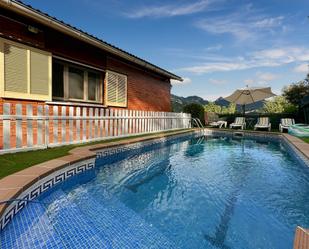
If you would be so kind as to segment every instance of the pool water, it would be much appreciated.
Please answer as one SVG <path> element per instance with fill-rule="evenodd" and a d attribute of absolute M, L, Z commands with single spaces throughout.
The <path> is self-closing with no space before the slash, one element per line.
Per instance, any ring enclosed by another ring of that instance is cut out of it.
<path fill-rule="evenodd" d="M 113 157 L 107 160 L 98 160 L 95 172 L 81 184 L 64 184 L 54 191 L 43 196 L 40 200 L 42 204 L 31 203 L 17 215 L 1 236 L 2 245 L 16 246 L 21 238 L 34 248 L 81 248 L 220 248 L 224 249 L 277 248 L 281 249 L 292 248 L 295 229 L 297 225 L 309 228 L 309 167 L 298 162 L 280 141 L 261 141 L 257 140 L 221 137 L 191 137 L 170 144 L 141 150 Z M 35 242 L 35 234 L 38 229 L 41 234 L 43 229 L 48 242 Z M 37 222 L 33 221 L 35 217 L 39 217 Z"/>

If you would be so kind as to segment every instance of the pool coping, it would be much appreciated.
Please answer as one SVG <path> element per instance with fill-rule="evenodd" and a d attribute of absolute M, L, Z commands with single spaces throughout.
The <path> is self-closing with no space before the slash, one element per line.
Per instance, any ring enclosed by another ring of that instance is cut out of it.
<path fill-rule="evenodd" d="M 17 213 L 31 200 L 35 198 L 48 189 L 72 176 L 93 168 L 97 155 L 97 151 L 104 151 L 115 148 L 122 148 L 130 145 L 153 140 L 158 140 L 169 137 L 183 134 L 196 133 L 201 131 L 198 129 L 190 129 L 188 130 L 172 131 L 169 133 L 159 134 L 155 134 L 143 137 L 134 138 L 130 138 L 120 141 L 112 141 L 107 143 L 84 146 L 75 148 L 71 150 L 69 155 L 41 163 L 30 167 L 0 179 L 0 202 L 7 200 L 14 199 L 21 196 L 24 202 L 0 204 L 0 231 L 4 228 Z M 253 131 L 222 129 L 218 129 L 204 128 L 203 134 L 230 134 L 242 133 L 249 136 L 268 137 L 280 137 L 293 147 L 297 152 L 302 154 L 305 159 L 309 162 L 309 145 L 300 139 L 285 133 Z M 26 192 L 27 195 L 22 196 Z"/>

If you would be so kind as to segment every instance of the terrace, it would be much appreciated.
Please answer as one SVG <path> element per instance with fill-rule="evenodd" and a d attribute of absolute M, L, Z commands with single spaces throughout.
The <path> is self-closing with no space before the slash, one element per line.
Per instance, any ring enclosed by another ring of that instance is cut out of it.
<path fill-rule="evenodd" d="M 191 91 L 184 83 L 192 83 L 189 77 L 181 77 L 22 2 L 14 0 L 0 0 L 0 227 L 0 249 L 79 248 L 217 248 L 225 249 L 252 248 L 309 249 L 309 204 L 308 200 L 309 180 L 309 129 L 308 110 L 309 74 L 304 80 L 284 88 L 277 96 L 259 80 L 275 78 L 273 74 L 256 72 L 256 81 L 261 87 L 242 87 L 227 97 L 220 98 L 221 104 L 209 102 L 199 97 L 186 97 L 192 101 L 181 106 L 183 98 L 175 104 L 170 88 L 181 86 Z M 221 63 L 223 56 L 212 56 L 212 52 L 222 50 L 221 46 L 197 48 L 199 56 L 174 54 L 169 51 L 185 51 L 175 48 L 163 50 L 165 55 L 188 58 L 202 58 L 201 53 L 205 50 L 213 64 L 207 61 L 202 66 L 184 67 L 174 71 L 198 74 L 220 72 L 220 76 L 236 67 L 238 71 L 264 64 L 261 57 L 267 57 L 269 53 L 248 53 Z M 206 9 L 205 0 L 191 4 L 167 5 L 134 11 L 134 15 L 125 14 L 132 22 L 150 13 L 152 17 L 191 15 Z M 293 54 L 285 60 L 280 57 L 285 53 L 278 49 L 266 60 L 268 65 L 278 65 L 278 56 L 280 62 L 305 56 L 299 56 L 301 49 L 286 49 Z M 268 28 L 284 18 L 256 19 L 245 18 L 249 25 L 258 29 L 267 24 Z M 205 30 L 220 34 L 223 29 L 208 29 L 210 19 L 199 24 Z M 230 32 L 232 36 L 255 33 L 240 30 Z M 207 77 L 209 83 L 219 85 L 225 82 Z M 204 88 L 211 93 L 214 87 L 208 87 L 194 89 L 202 94 Z M 166 59 L 168 67 L 175 68 L 170 57 Z M 108 20 L 111 26 L 122 19 L 118 15 L 116 20 Z M 131 33 L 126 38 L 125 44 L 130 44 Z M 259 108 L 247 108 L 259 102 Z M 234 27 L 245 29 L 241 23 Z M 148 28 L 152 32 L 156 32 L 156 27 Z M 162 27 L 156 37 L 161 37 Z M 152 51 L 162 51 L 161 47 Z M 172 111 L 172 106 L 180 109 Z M 244 65 L 246 58 L 250 63 Z"/>

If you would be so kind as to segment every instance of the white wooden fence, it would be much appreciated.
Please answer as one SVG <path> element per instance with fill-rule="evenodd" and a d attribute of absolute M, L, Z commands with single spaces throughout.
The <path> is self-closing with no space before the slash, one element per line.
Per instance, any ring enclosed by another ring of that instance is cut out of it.
<path fill-rule="evenodd" d="M 70 144 L 87 142 L 108 139 L 115 137 L 122 137 L 148 133 L 187 128 L 191 127 L 191 118 L 190 114 L 182 113 L 159 112 L 101 108 L 89 107 L 62 106 L 22 104 L 3 103 L 3 115 L 0 115 L 0 147 L 0 154 L 19 151 L 58 146 Z"/>

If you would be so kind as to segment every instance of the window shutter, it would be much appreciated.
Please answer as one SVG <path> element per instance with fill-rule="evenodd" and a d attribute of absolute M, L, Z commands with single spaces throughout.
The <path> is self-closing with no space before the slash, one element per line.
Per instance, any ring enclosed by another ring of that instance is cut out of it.
<path fill-rule="evenodd" d="M 30 53 L 30 76 L 31 74 L 30 83 L 30 92 L 31 94 L 35 94 L 48 95 L 49 93 L 49 57 L 50 56 L 32 51 Z"/>
<path fill-rule="evenodd" d="M 106 103 L 107 105 L 116 106 L 126 107 L 127 103 L 127 76 L 123 75 L 109 71 L 107 73 L 107 99 Z"/>
<path fill-rule="evenodd" d="M 126 88 L 127 80 L 126 76 L 122 75 L 118 75 L 118 82 L 117 103 L 122 106 L 126 106 Z"/>
<path fill-rule="evenodd" d="M 27 75 L 27 50 L 23 48 L 4 43 L 4 65 L 5 83 L 4 90 L 6 91 L 22 93 L 27 93 L 28 82 Z"/>

